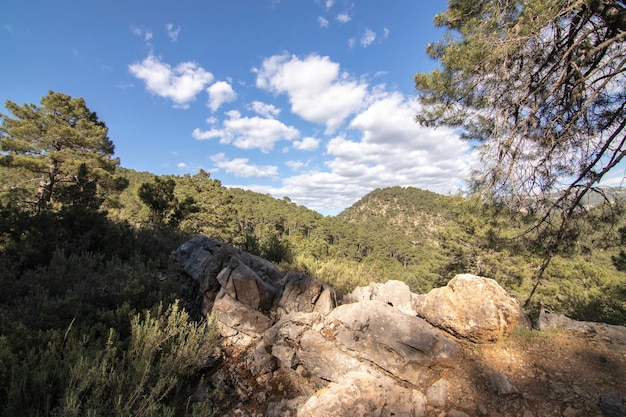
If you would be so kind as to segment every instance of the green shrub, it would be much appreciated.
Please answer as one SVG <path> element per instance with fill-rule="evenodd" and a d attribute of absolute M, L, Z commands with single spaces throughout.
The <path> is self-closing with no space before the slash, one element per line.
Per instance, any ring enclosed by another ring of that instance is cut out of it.
<path fill-rule="evenodd" d="M 83 353 L 70 370 L 70 382 L 59 408 L 59 414 L 66 416 L 169 416 L 182 415 L 193 385 L 192 380 L 204 360 L 212 355 L 217 345 L 218 337 L 212 322 L 192 323 L 187 313 L 174 303 L 164 312 L 161 304 L 154 314 L 148 312 L 142 317 L 138 314 L 133 320 L 128 350 L 120 353 L 115 332 L 111 330 L 103 351 Z"/>
<path fill-rule="evenodd" d="M 3 379 L 2 399 L 4 404 L 3 415 L 16 416 L 182 416 L 193 409 L 188 400 L 200 382 L 199 370 L 205 360 L 214 354 L 219 342 L 219 337 L 213 321 L 193 322 L 176 302 L 165 309 L 161 303 L 153 312 L 149 311 L 132 319 L 130 337 L 122 341 L 115 329 L 110 329 L 105 338 L 90 340 L 89 335 L 74 329 L 72 323 L 64 333 L 54 329 L 39 335 L 42 340 L 24 354 L 14 352 L 5 338 L 0 338 L 0 375 Z M 212 409 L 210 405 L 205 404 L 204 411 Z"/>

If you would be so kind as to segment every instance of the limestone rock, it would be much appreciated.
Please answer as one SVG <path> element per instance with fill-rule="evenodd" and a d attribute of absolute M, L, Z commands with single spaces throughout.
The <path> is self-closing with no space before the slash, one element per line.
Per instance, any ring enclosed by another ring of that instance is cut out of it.
<path fill-rule="evenodd" d="M 375 300 L 387 304 L 396 308 L 402 312 L 409 315 L 416 315 L 415 311 L 412 304 L 412 294 L 407 284 L 403 282 L 395 280 L 391 280 L 384 283 L 372 283 L 368 286 L 355 288 L 352 293 L 345 296 L 343 300 L 345 304 L 361 301 Z"/>
<path fill-rule="evenodd" d="M 212 313 L 216 315 L 222 336 L 229 338 L 231 343 L 237 338 L 246 345 L 260 339 L 261 335 L 274 324 L 277 318 L 292 312 L 320 312 L 327 315 L 336 305 L 336 295 L 332 288 L 304 274 L 295 273 L 283 274 L 268 261 L 215 240 L 202 236 L 197 236 L 180 246 L 171 256 L 198 285 L 202 294 L 203 304 L 200 308 L 204 315 Z"/>
<path fill-rule="evenodd" d="M 512 331 L 523 314 L 518 302 L 499 286 L 495 280 L 468 274 L 462 274 L 455 277 L 444 287 L 434 289 L 427 294 L 416 297 L 414 301 L 414 308 L 419 316 L 425 318 L 428 322 L 457 336 L 476 342 L 494 341 L 506 336 Z"/>
<path fill-rule="evenodd" d="M 504 373 L 497 372 L 489 375 L 489 380 L 491 384 L 500 396 L 508 395 L 516 392 L 514 388 Z"/>
<path fill-rule="evenodd" d="M 279 402 L 269 404 L 267 411 L 264 417 L 280 417 L 295 416 L 298 409 L 306 402 L 308 398 L 304 396 L 299 396 L 292 399 L 284 399 Z"/>
<path fill-rule="evenodd" d="M 203 304 L 201 308 L 204 314 L 210 313 L 214 302 L 222 287 L 217 278 L 224 268 L 228 266 L 233 259 L 238 259 L 240 263 L 248 267 L 263 281 L 273 287 L 282 288 L 284 274 L 278 270 L 268 261 L 259 257 L 242 251 L 219 241 L 203 236 L 196 236 L 178 247 L 171 256 L 193 280 L 197 282 L 203 295 Z"/>
<path fill-rule="evenodd" d="M 286 316 L 263 334 L 263 343 L 272 347 L 272 353 L 284 367 L 294 369 L 299 366 L 304 367 L 308 373 L 327 381 L 340 382 L 348 372 L 365 372 L 369 369 L 391 374 L 399 379 L 415 384 L 421 383 L 424 378 L 430 378 L 433 365 L 450 363 L 458 353 L 458 347 L 453 340 L 441 334 L 437 329 L 418 317 L 410 317 L 388 305 L 375 301 L 365 301 L 337 307 L 326 317 L 318 313 L 294 313 Z"/>
<path fill-rule="evenodd" d="M 272 346 L 272 355 L 276 357 L 282 366 L 289 369 L 295 369 L 299 366 L 303 367 L 312 375 L 323 380 L 337 382 L 343 378 L 346 373 L 354 371 L 366 371 L 368 366 L 349 354 L 338 349 L 330 329 L 325 327 L 324 318 L 321 314 L 314 312 L 310 313 L 295 313 L 286 316 L 264 333 L 263 338 L 264 344 Z"/>
<path fill-rule="evenodd" d="M 223 294 L 216 299 L 213 306 L 212 311 L 220 324 L 237 332 L 240 332 L 255 339 L 260 338 L 263 333 L 272 326 L 273 322 L 270 318 L 249 306 L 234 299 L 229 294 Z M 222 336 L 228 336 L 223 331 Z"/>
<path fill-rule="evenodd" d="M 363 301 L 358 303 L 346 304 L 338 307 L 327 316 L 326 320 L 330 327 L 334 328 L 334 337 L 343 350 L 349 351 L 351 355 L 370 362 L 398 377 L 415 384 L 419 383 L 421 374 L 430 367 L 436 364 L 451 362 L 458 353 L 458 348 L 453 340 L 444 336 L 424 320 L 417 317 L 411 317 L 388 305 L 377 301 Z"/>
<path fill-rule="evenodd" d="M 605 338 L 612 341 L 612 343 L 626 346 L 626 327 L 601 323 L 581 321 L 574 320 L 562 314 L 545 313 L 545 311 L 541 311 L 537 325 L 540 330 L 557 329 L 564 329 L 579 332 L 588 336 Z"/>
<path fill-rule="evenodd" d="M 423 394 L 416 390 L 401 387 L 388 378 L 382 376 L 356 372 L 345 375 L 340 383 L 333 383 L 310 398 L 300 409 L 297 415 L 299 417 L 369 417 L 412 416 L 419 417 L 425 415 L 425 399 Z"/>
<path fill-rule="evenodd" d="M 227 294 L 235 300 L 249 307 L 254 310 L 265 312 L 269 311 L 280 289 L 264 281 L 249 267 L 238 257 L 232 257 L 225 268 L 218 274 L 217 279 L 221 286 L 221 291 L 217 298 L 222 297 Z"/>
<path fill-rule="evenodd" d="M 450 388 L 450 382 L 444 379 L 440 379 L 437 381 L 426 390 L 426 396 L 428 404 L 432 405 L 436 407 L 443 407 L 446 405 L 448 392 Z"/>
<path fill-rule="evenodd" d="M 337 304 L 335 291 L 331 287 L 316 280 L 302 273 L 291 272 L 287 274 L 285 278 L 286 284 L 281 297 L 278 303 L 277 312 L 279 317 L 294 312 L 317 312 L 326 315 L 335 308 Z"/>

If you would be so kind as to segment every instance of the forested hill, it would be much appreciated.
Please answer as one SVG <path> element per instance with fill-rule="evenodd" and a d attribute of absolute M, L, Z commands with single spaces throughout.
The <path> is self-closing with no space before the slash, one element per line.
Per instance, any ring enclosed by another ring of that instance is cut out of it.
<path fill-rule="evenodd" d="M 401 187 L 397 186 L 373 190 L 337 216 L 340 220 L 378 229 L 381 235 L 391 228 L 403 232 L 408 236 L 413 236 L 419 240 L 430 240 L 436 238 L 436 232 L 451 221 L 455 217 L 452 208 L 456 197 L 441 195 L 433 192 L 411 187 Z"/>

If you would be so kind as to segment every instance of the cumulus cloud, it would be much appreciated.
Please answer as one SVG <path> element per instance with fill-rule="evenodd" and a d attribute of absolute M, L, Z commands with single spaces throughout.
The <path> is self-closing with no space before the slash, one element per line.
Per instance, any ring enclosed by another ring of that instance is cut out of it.
<path fill-rule="evenodd" d="M 276 178 L 278 175 L 278 168 L 275 166 L 267 165 L 263 166 L 259 165 L 251 164 L 248 158 L 243 158 L 227 159 L 224 153 L 220 153 L 209 157 L 219 169 L 221 169 L 238 177 L 251 178 L 249 177 L 260 178 L 271 177 Z"/>
<path fill-rule="evenodd" d="M 175 28 L 173 24 L 172 23 L 168 23 L 167 25 L 166 23 L 166 28 L 168 36 L 172 42 L 176 42 L 178 39 L 179 34 L 181 30 L 181 27 L 179 26 Z"/>
<path fill-rule="evenodd" d="M 323 17 L 322 16 L 318 16 L 317 20 L 319 25 L 323 28 L 327 28 L 329 25 L 329 21 Z"/>
<path fill-rule="evenodd" d="M 204 90 L 206 85 L 213 81 L 213 75 L 194 62 L 183 62 L 173 67 L 152 55 L 150 55 L 142 61 L 131 64 L 128 68 L 132 75 L 144 81 L 148 91 L 161 97 L 171 99 L 174 103 L 174 107 L 181 108 L 188 108 L 190 102 L 195 100 L 197 94 Z"/>
<path fill-rule="evenodd" d="M 278 198 L 287 195 L 295 202 L 328 215 L 334 215 L 353 204 L 360 198 L 375 189 L 393 186 L 412 186 L 441 193 L 456 192 L 462 186 L 471 166 L 475 161 L 469 146 L 451 129 L 440 128 L 436 130 L 422 127 L 414 122 L 414 116 L 419 109 L 416 99 L 406 97 L 399 93 L 387 93 L 378 91 L 375 96 L 370 96 L 369 105 L 351 120 L 347 130 L 330 139 L 325 149 L 327 157 L 324 170 L 319 167 L 304 172 L 297 164 L 287 166 L 300 168 L 297 175 L 284 178 L 279 186 L 249 186 L 243 187 L 259 192 L 271 194 Z"/>
<path fill-rule="evenodd" d="M 340 73 L 339 64 L 331 61 L 328 56 L 311 55 L 302 59 L 298 57 L 285 54 L 273 56 L 264 60 L 261 69 L 255 69 L 257 76 L 256 83 L 257 87 L 277 93 L 286 94 L 289 98 L 292 112 L 306 120 L 326 125 L 326 133 L 332 133 L 340 126 L 347 117 L 354 113 L 360 108 L 367 93 L 367 84 L 352 79 L 345 73 Z"/>
<path fill-rule="evenodd" d="M 362 35 L 360 39 L 360 43 L 363 47 L 367 47 L 371 45 L 375 40 L 377 36 L 375 32 L 368 28 L 367 27 L 365 31 Z"/>
<path fill-rule="evenodd" d="M 291 161 L 287 161 L 285 164 L 293 170 L 296 171 L 305 166 L 305 163 L 301 161 L 295 161 L 289 160 Z"/>
<path fill-rule="evenodd" d="M 334 0 L 326 0 L 325 5 L 326 9 L 328 10 L 333 6 L 334 2 Z"/>
<path fill-rule="evenodd" d="M 258 114 L 267 118 L 273 118 L 277 117 L 280 113 L 280 109 L 271 104 L 264 103 L 259 101 L 254 101 L 247 107 L 251 110 Z"/>
<path fill-rule="evenodd" d="M 346 12 L 342 13 L 340 13 L 336 15 L 336 20 L 342 23 L 346 23 L 350 21 L 351 19 L 350 15 Z"/>
<path fill-rule="evenodd" d="M 209 97 L 208 107 L 213 111 L 216 111 L 222 104 L 235 101 L 237 97 L 237 95 L 230 84 L 223 81 L 219 81 L 210 86 L 207 90 Z"/>
<path fill-rule="evenodd" d="M 277 120 L 272 118 L 262 118 L 257 116 L 251 117 L 244 117 L 237 111 L 232 110 L 226 113 L 229 118 L 223 122 L 221 128 L 215 127 L 207 131 L 203 131 L 197 128 L 192 132 L 192 136 L 198 140 L 204 140 L 216 138 L 220 138 L 220 143 L 225 144 L 232 144 L 237 147 L 243 149 L 259 149 L 266 153 L 272 149 L 277 141 L 284 140 L 292 140 L 299 137 L 299 131 L 292 126 L 288 126 Z"/>
<path fill-rule="evenodd" d="M 319 148 L 320 140 L 312 137 L 306 137 L 301 141 L 294 141 L 293 146 L 294 148 L 298 150 L 309 151 L 313 151 Z"/>

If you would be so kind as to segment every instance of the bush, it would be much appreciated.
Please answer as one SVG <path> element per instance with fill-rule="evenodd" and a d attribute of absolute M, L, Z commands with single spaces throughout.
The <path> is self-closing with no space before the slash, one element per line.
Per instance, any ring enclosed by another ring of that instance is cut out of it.
<path fill-rule="evenodd" d="M 134 316 L 131 325 L 131 334 L 128 340 L 121 340 L 115 329 L 110 329 L 106 338 L 90 341 L 88 335 L 69 326 L 64 333 L 54 330 L 40 336 L 49 342 L 34 345 L 26 355 L 20 356 L 13 353 L 5 338 L 0 338 L 0 375 L 3 379 L 3 414 L 9 416 L 183 416 L 187 413 L 188 400 L 200 382 L 199 370 L 205 360 L 214 354 L 219 338 L 213 321 L 193 322 L 176 301 L 165 310 L 161 303 L 154 311 Z"/>

